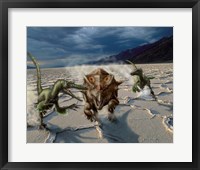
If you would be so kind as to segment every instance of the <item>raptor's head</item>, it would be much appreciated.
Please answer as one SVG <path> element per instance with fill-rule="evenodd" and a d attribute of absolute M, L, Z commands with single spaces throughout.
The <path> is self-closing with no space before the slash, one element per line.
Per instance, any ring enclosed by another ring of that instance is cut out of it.
<path fill-rule="evenodd" d="M 136 69 L 138 70 L 134 70 L 134 71 L 130 73 L 130 75 L 135 76 L 135 75 L 140 76 L 144 75 L 143 74 L 143 70 L 141 69 Z"/>
<path fill-rule="evenodd" d="M 134 63 L 128 60 L 125 60 L 133 66 L 133 70 L 130 74 L 130 75 L 135 76 L 135 75 L 140 76 L 144 75 L 143 74 L 143 70 L 140 68 L 138 69 Z"/>
<path fill-rule="evenodd" d="M 87 88 L 85 86 L 77 84 L 71 81 L 66 81 L 65 89 L 73 88 L 76 89 L 83 90 L 87 90 Z"/>

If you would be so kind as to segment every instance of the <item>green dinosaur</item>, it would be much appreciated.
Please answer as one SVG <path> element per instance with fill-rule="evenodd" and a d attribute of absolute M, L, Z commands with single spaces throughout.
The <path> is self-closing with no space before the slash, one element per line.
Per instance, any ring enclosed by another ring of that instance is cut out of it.
<path fill-rule="evenodd" d="M 132 62 L 128 60 L 126 61 L 128 62 L 132 65 L 134 69 L 133 72 L 130 73 L 131 77 L 132 75 L 134 79 L 134 84 L 132 88 L 132 90 L 134 93 L 139 92 L 143 90 L 145 86 L 148 86 L 150 90 L 152 96 L 156 101 L 157 99 L 156 97 L 153 90 L 152 89 L 150 80 L 155 78 L 151 76 L 147 76 L 142 72 L 144 71 L 140 68 L 138 69 L 133 62 Z"/>
<path fill-rule="evenodd" d="M 57 95 L 61 92 L 62 92 L 69 95 L 73 98 L 78 99 L 76 100 L 82 101 L 82 100 L 73 94 L 69 89 L 69 88 L 73 88 L 81 90 L 86 90 L 87 88 L 82 85 L 80 85 L 73 83 L 73 82 L 62 79 L 57 80 L 52 87 L 47 88 L 43 89 L 41 85 L 41 78 L 40 69 L 39 65 L 33 56 L 28 52 L 28 55 L 36 67 L 37 73 L 37 86 L 38 100 L 36 104 L 36 107 L 40 114 L 41 119 L 41 123 L 40 127 L 45 127 L 45 125 L 43 122 L 43 117 L 46 113 L 48 109 L 52 108 L 54 106 L 57 113 L 63 114 L 67 113 L 67 110 L 70 109 L 76 110 L 76 108 L 78 108 L 76 104 L 72 104 L 68 106 L 62 107 L 59 106 L 58 102 L 59 96 Z"/>

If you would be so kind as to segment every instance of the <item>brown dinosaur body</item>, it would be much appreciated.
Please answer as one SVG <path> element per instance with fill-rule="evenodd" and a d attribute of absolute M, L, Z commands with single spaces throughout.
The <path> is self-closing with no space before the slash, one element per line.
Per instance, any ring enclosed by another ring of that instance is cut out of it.
<path fill-rule="evenodd" d="M 104 106 L 108 105 L 108 118 L 110 121 L 114 120 L 114 111 L 115 107 L 119 104 L 118 95 L 118 86 L 123 82 L 120 82 L 116 81 L 113 75 L 100 68 L 96 69 L 89 74 L 84 77 L 84 86 L 88 88 L 87 89 L 84 94 L 85 104 L 84 112 L 88 119 L 92 121 L 98 121 L 97 115 L 97 111 L 102 109 Z"/>

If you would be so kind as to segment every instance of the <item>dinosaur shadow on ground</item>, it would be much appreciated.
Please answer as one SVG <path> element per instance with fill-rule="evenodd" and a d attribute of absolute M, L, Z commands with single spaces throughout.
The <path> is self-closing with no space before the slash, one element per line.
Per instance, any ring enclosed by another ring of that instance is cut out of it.
<path fill-rule="evenodd" d="M 98 138 L 98 134 L 95 128 L 96 127 L 85 128 L 77 130 L 70 130 L 70 127 L 66 129 L 62 129 L 58 126 L 53 124 L 48 123 L 48 127 L 51 132 L 52 133 L 56 133 L 56 137 L 54 141 L 56 143 L 108 143 L 136 143 L 138 142 L 138 138 L 139 136 L 135 133 L 133 131 L 128 125 L 127 120 L 130 110 L 117 117 L 117 121 L 113 123 L 109 122 L 105 117 L 105 121 L 103 118 L 103 122 L 101 127 L 103 134 L 104 137 L 102 139 Z"/>
<path fill-rule="evenodd" d="M 138 143 L 138 141 L 139 135 L 138 135 L 129 127 L 128 122 L 128 116 L 131 110 L 128 110 L 120 116 L 118 116 L 116 122 L 112 123 L 107 120 L 104 120 L 102 127 L 103 134 L 105 138 L 106 138 L 109 143 Z"/>
<path fill-rule="evenodd" d="M 75 128 L 71 127 L 70 127 L 63 129 L 58 126 L 54 124 L 48 123 L 48 129 L 52 134 L 56 134 L 56 136 L 54 140 L 52 141 L 55 143 L 98 143 L 98 140 L 96 132 L 94 128 L 94 127 L 85 128 L 77 130 L 72 130 Z M 88 133 L 90 133 L 92 132 L 92 130 L 94 135 L 88 135 Z"/>

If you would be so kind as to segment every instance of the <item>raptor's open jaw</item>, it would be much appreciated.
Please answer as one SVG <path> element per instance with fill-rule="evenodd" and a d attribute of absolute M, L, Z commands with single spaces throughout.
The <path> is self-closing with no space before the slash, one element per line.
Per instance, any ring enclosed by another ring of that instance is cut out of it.
<path fill-rule="evenodd" d="M 76 84 L 72 82 L 68 82 L 66 88 L 66 89 L 71 88 L 73 88 L 81 90 L 87 90 L 87 88 L 85 86 Z"/>

